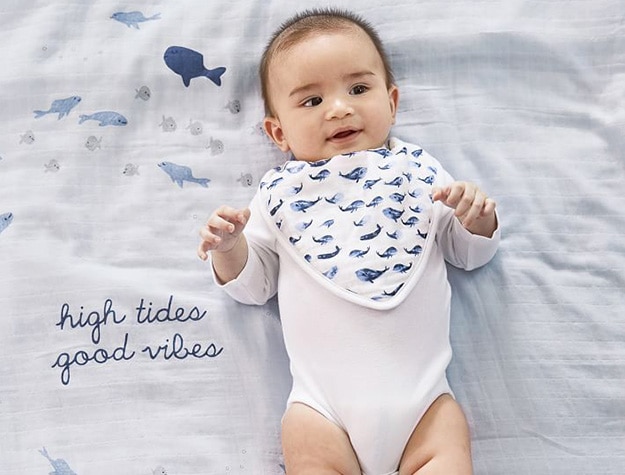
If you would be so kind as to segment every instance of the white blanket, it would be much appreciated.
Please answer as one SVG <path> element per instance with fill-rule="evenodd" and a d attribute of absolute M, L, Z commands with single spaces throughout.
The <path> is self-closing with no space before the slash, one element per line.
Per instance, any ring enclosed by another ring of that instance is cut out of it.
<path fill-rule="evenodd" d="M 8 0 L 0 6 L 2 45 L 0 134 L 0 474 L 281 474 L 280 419 L 291 383 L 276 304 L 250 308 L 233 302 L 212 284 L 208 267 L 195 256 L 199 228 L 217 205 L 246 206 L 265 171 L 286 159 L 263 135 L 259 126 L 263 113 L 255 68 L 271 31 L 299 9 L 326 3 L 265 0 L 158 2 L 51 2 Z M 498 202 L 503 238 L 497 257 L 485 267 L 471 273 L 449 269 L 453 289 L 451 338 L 455 354 L 448 377 L 472 427 L 475 474 L 622 474 L 625 466 L 625 49 L 625 5 L 622 0 L 555 2 L 520 0 L 409 2 L 339 0 L 333 4 L 355 10 L 371 21 L 387 45 L 401 94 L 395 136 L 424 146 L 455 178 L 476 181 Z"/>

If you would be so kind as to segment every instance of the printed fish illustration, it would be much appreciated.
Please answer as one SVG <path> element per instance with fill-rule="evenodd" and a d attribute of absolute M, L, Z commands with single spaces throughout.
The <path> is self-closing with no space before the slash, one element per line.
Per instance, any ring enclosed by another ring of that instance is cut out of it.
<path fill-rule="evenodd" d="M 35 136 L 32 130 L 28 130 L 22 135 L 20 135 L 20 144 L 24 143 L 28 145 L 32 145 L 35 141 Z"/>
<path fill-rule="evenodd" d="M 139 175 L 138 166 L 132 163 L 127 163 L 129 164 L 126 164 L 123 171 L 121 172 L 126 176 L 130 176 Z"/>
<path fill-rule="evenodd" d="M 419 149 L 415 150 L 411 153 L 413 157 L 417 158 L 422 155 L 423 150 L 422 149 Z"/>
<path fill-rule="evenodd" d="M 206 77 L 218 86 L 221 86 L 221 77 L 226 71 L 226 67 L 218 67 L 214 69 L 206 69 L 203 63 L 204 59 L 202 54 L 191 49 L 179 46 L 169 46 L 164 54 L 164 60 L 166 64 L 172 71 L 181 76 L 185 86 L 189 87 L 191 79 L 199 77 Z"/>
<path fill-rule="evenodd" d="M 384 199 L 380 196 L 377 196 L 371 200 L 366 206 L 369 207 L 377 207 L 383 200 Z"/>
<path fill-rule="evenodd" d="M 358 279 L 364 282 L 368 282 L 372 283 L 382 275 L 390 269 L 387 265 L 383 270 L 376 270 L 368 268 L 359 269 L 355 272 Z"/>
<path fill-rule="evenodd" d="M 211 151 L 211 155 L 217 155 L 223 153 L 224 149 L 224 145 L 222 141 L 218 139 L 213 139 L 211 136 L 209 143 L 208 143 L 206 148 L 209 148 Z"/>
<path fill-rule="evenodd" d="M 249 187 L 253 185 L 253 177 L 251 173 L 241 173 L 240 177 L 237 180 L 237 182 L 240 182 L 242 186 L 247 187 Z"/>
<path fill-rule="evenodd" d="M 79 96 L 72 96 L 67 98 L 63 99 L 54 100 L 50 107 L 47 111 L 38 110 L 34 110 L 35 118 L 39 118 L 45 116 L 43 115 L 58 113 L 58 120 L 68 115 L 73 108 L 80 103 L 81 99 Z"/>
<path fill-rule="evenodd" d="M 174 118 L 170 116 L 166 118 L 163 114 L 162 118 L 162 122 L 158 125 L 161 127 L 163 132 L 174 132 L 177 128 L 177 124 Z"/>
<path fill-rule="evenodd" d="M 144 85 L 134 91 L 136 92 L 135 99 L 139 98 L 144 101 L 148 101 L 151 97 L 151 91 L 149 87 L 145 85 Z"/>
<path fill-rule="evenodd" d="M 409 227 L 413 227 L 420 221 L 418 217 L 413 216 L 408 219 L 404 221 L 404 220 L 401 221 L 404 225 Z"/>
<path fill-rule="evenodd" d="M 378 148 L 380 149 L 376 149 L 370 150 L 380 155 L 384 158 L 385 158 L 391 155 L 392 153 L 389 149 L 385 148 Z"/>
<path fill-rule="evenodd" d="M 404 200 L 406 195 L 405 194 L 397 193 L 393 193 L 388 197 L 393 201 L 394 201 L 398 203 L 402 203 Z"/>
<path fill-rule="evenodd" d="M 357 184 L 365 175 L 366 177 L 367 169 L 366 167 L 358 167 L 345 174 L 339 172 L 339 176 L 340 176 L 349 180 L 355 181 Z"/>
<path fill-rule="evenodd" d="M 434 175 L 430 175 L 430 176 L 423 178 L 419 178 L 419 180 L 429 185 L 431 185 L 433 184 L 435 180 L 435 176 Z"/>
<path fill-rule="evenodd" d="M 301 184 L 298 186 L 292 186 L 289 191 L 289 194 L 292 196 L 299 194 L 302 191 L 303 187 L 303 183 L 299 183 Z"/>
<path fill-rule="evenodd" d="M 196 183 L 203 187 L 207 187 L 211 179 L 205 178 L 197 178 L 193 176 L 191 168 L 186 166 L 180 165 L 165 161 L 158 164 L 161 169 L 170 176 L 171 180 L 176 183 L 179 187 L 183 188 L 183 182 L 186 181 Z"/>
<path fill-rule="evenodd" d="M 232 114 L 238 114 L 241 110 L 241 105 L 239 100 L 234 100 L 228 102 L 225 108 L 229 110 Z"/>
<path fill-rule="evenodd" d="M 190 119 L 190 123 L 189 124 L 185 129 L 190 130 L 191 135 L 198 136 L 196 135 L 201 135 L 203 132 L 203 127 L 201 123 L 201 122 Z"/>
<path fill-rule="evenodd" d="M 305 168 L 306 164 L 306 162 L 295 162 L 297 163 L 287 165 L 286 170 L 288 172 L 292 174 L 294 174 L 298 173 Z"/>
<path fill-rule="evenodd" d="M 397 186 L 397 187 L 401 186 L 404 180 L 403 177 L 396 177 L 396 178 L 389 182 L 385 182 L 385 185 L 392 186 Z"/>
<path fill-rule="evenodd" d="M 284 203 L 284 202 L 281 198 L 279 202 L 279 203 L 273 207 L 270 211 L 270 215 L 273 216 L 276 214 L 279 209 Z"/>
<path fill-rule="evenodd" d="M 306 222 L 301 222 L 296 225 L 296 229 L 297 229 L 300 231 L 304 231 L 310 227 L 312 225 L 313 221 L 312 218 L 310 221 Z"/>
<path fill-rule="evenodd" d="M 344 197 L 345 196 L 341 193 L 336 193 L 335 195 L 330 198 L 325 198 L 325 201 L 331 204 L 336 204 L 342 201 Z"/>
<path fill-rule="evenodd" d="M 88 150 L 93 151 L 97 149 L 101 149 L 101 145 L 102 137 L 98 138 L 92 135 L 88 137 L 86 141 L 85 146 Z"/>
<path fill-rule="evenodd" d="M 85 114 L 79 116 L 79 125 L 88 120 L 98 121 L 100 126 L 124 126 L 128 124 L 127 119 L 122 115 L 116 112 L 112 111 L 100 111 L 89 115 Z"/>
<path fill-rule="evenodd" d="M 392 233 L 387 232 L 386 235 L 390 238 L 396 240 L 398 240 L 401 236 L 401 232 L 398 230 L 396 230 Z"/>
<path fill-rule="evenodd" d="M 160 13 L 156 13 L 156 14 L 150 17 L 145 17 L 143 13 L 139 11 L 134 11 L 130 12 L 118 12 L 114 13 L 110 18 L 118 21 L 127 25 L 129 28 L 132 27 L 139 30 L 139 23 L 153 20 L 157 20 L 161 18 Z"/>
<path fill-rule="evenodd" d="M 0 233 L 3 231 L 12 223 L 14 215 L 10 212 L 6 213 L 4 213 L 0 215 Z"/>
<path fill-rule="evenodd" d="M 313 236 L 312 239 L 315 243 L 320 243 L 318 244 L 324 245 L 334 240 L 334 237 L 331 235 L 324 235 L 324 236 L 317 238 Z"/>
<path fill-rule="evenodd" d="M 54 470 L 53 472 L 50 472 L 50 475 L 77 475 L 69 466 L 65 460 L 61 459 L 57 459 L 55 460 L 50 457 L 45 447 L 39 451 L 51 464 Z"/>
<path fill-rule="evenodd" d="M 321 227 L 325 227 L 330 228 L 334 223 L 335 222 L 334 219 L 330 219 L 325 221 L 319 226 Z"/>
<path fill-rule="evenodd" d="M 59 162 L 55 159 L 51 159 L 47 164 L 44 164 L 44 168 L 46 173 L 49 172 L 55 173 L 59 171 L 60 170 L 60 166 Z"/>

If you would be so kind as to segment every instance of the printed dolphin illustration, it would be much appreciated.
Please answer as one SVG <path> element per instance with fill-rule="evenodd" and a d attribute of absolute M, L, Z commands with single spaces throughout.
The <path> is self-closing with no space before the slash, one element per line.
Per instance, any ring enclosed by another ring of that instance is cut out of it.
<path fill-rule="evenodd" d="M 418 206 L 411 207 L 413 206 L 409 206 L 409 209 L 413 212 L 417 214 L 419 214 L 423 211 L 421 207 L 417 205 Z"/>
<path fill-rule="evenodd" d="M 355 272 L 358 279 L 364 282 L 368 282 L 372 283 L 387 271 L 390 270 L 388 266 L 381 270 L 377 270 L 366 268 L 360 269 Z"/>
<path fill-rule="evenodd" d="M 339 176 L 356 182 L 358 184 L 359 180 L 366 176 L 367 171 L 367 167 L 357 167 L 348 173 L 344 174 L 340 172 L 339 171 Z"/>
<path fill-rule="evenodd" d="M 298 186 L 293 186 L 290 188 L 289 193 L 291 195 L 296 195 L 300 193 L 302 191 L 303 187 L 303 183 L 299 183 L 301 184 Z"/>
<path fill-rule="evenodd" d="M 67 98 L 63 99 L 54 100 L 50 107 L 47 111 L 37 110 L 33 111 L 35 115 L 35 118 L 39 118 L 45 116 L 43 115 L 58 113 L 58 120 L 68 115 L 71 110 L 81 101 L 81 97 L 77 96 L 72 96 Z"/>
<path fill-rule="evenodd" d="M 335 251 L 334 251 L 330 253 L 317 255 L 317 258 L 322 260 L 329 259 L 330 259 L 336 256 L 340 253 L 341 248 L 338 247 L 340 246 L 335 246 Z"/>
<path fill-rule="evenodd" d="M 160 19 L 160 13 L 156 13 L 156 14 L 150 17 L 145 17 L 143 13 L 139 11 L 134 11 L 130 12 L 118 12 L 114 13 L 110 18 L 118 21 L 127 25 L 128 28 L 132 27 L 138 30 L 140 29 L 138 23 L 144 22 L 152 20 L 156 20 Z"/>
<path fill-rule="evenodd" d="M 192 175 L 192 171 L 189 167 L 168 162 L 165 161 L 158 164 L 161 169 L 170 176 L 171 180 L 176 183 L 182 188 L 184 181 L 193 182 L 198 184 L 203 187 L 207 188 L 211 179 L 203 178 L 196 178 Z"/>
<path fill-rule="evenodd" d="M 312 218 L 310 221 L 306 222 L 302 222 L 297 224 L 296 227 L 299 231 L 303 231 L 305 230 L 312 225 L 313 222 Z"/>
<path fill-rule="evenodd" d="M 396 230 L 392 233 L 387 232 L 386 235 L 390 238 L 396 240 L 397 240 L 400 238 L 401 234 L 399 230 Z"/>
<path fill-rule="evenodd" d="M 376 230 L 370 233 L 360 236 L 360 240 L 366 241 L 364 240 L 371 240 L 378 236 L 382 230 L 384 228 L 378 224 L 376 224 Z"/>
<path fill-rule="evenodd" d="M 306 212 L 306 210 L 313 206 L 321 200 L 321 197 L 317 198 L 319 199 L 313 201 L 305 200 L 299 200 L 294 202 L 290 204 L 290 206 L 293 211 L 300 212 Z"/>
<path fill-rule="evenodd" d="M 334 219 L 330 219 L 325 221 L 319 226 L 322 227 L 330 228 L 334 223 L 335 222 Z"/>
<path fill-rule="evenodd" d="M 12 223 L 13 219 L 13 214 L 10 212 L 6 213 L 4 213 L 0 215 L 0 233 L 3 231 Z"/>
<path fill-rule="evenodd" d="M 384 148 L 372 149 L 371 151 L 380 155 L 384 158 L 385 158 L 391 155 L 392 153 L 389 149 L 382 147 Z"/>
<path fill-rule="evenodd" d="M 280 182 L 284 180 L 284 178 L 282 177 L 278 177 L 270 183 L 267 187 L 268 190 L 271 189 L 275 188 Z"/>
<path fill-rule="evenodd" d="M 419 180 L 429 185 L 431 185 L 433 184 L 435 180 L 435 176 L 433 175 L 431 175 L 425 178 L 419 178 Z"/>
<path fill-rule="evenodd" d="M 79 125 L 88 120 L 94 120 L 99 122 L 99 126 L 124 126 L 128 124 L 128 120 L 122 115 L 116 112 L 110 111 L 101 111 L 88 115 L 84 114 L 79 116 Z"/>
<path fill-rule="evenodd" d="M 286 166 L 286 171 L 292 174 L 295 174 L 300 172 L 306 166 L 306 162 L 298 162 L 295 164 Z"/>
<path fill-rule="evenodd" d="M 206 77 L 218 86 L 221 86 L 221 77 L 226 71 L 226 67 L 218 67 L 214 69 L 207 69 L 203 63 L 204 58 L 202 54 L 196 51 L 180 46 L 169 46 L 164 54 L 164 60 L 166 64 L 172 71 L 181 76 L 185 86 L 189 87 L 191 79 L 199 77 Z"/>
<path fill-rule="evenodd" d="M 50 472 L 50 475 L 77 475 L 69 466 L 65 460 L 61 459 L 57 459 L 55 460 L 50 457 L 45 447 L 39 451 L 51 464 L 54 470 L 53 472 Z"/>

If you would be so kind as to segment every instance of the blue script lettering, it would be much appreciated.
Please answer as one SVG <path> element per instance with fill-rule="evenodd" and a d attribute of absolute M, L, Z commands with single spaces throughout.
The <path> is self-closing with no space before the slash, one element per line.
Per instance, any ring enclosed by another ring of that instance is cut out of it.
<path fill-rule="evenodd" d="M 70 307 L 68 303 L 64 303 L 61 308 L 60 320 L 55 325 L 59 327 L 62 331 L 67 323 L 73 329 L 79 327 L 83 328 L 87 326 L 92 327 L 91 336 L 91 341 L 95 344 L 99 343 L 101 335 L 101 327 L 107 324 L 110 317 L 115 324 L 121 323 L 127 318 L 125 314 L 119 317 L 113 309 L 113 303 L 111 299 L 107 299 L 104 303 L 102 313 L 96 310 L 92 311 L 87 314 L 84 313 L 84 307 L 80 305 L 80 311 L 77 317 L 70 313 Z"/>
<path fill-rule="evenodd" d="M 223 347 L 219 349 L 212 343 L 205 348 L 199 343 L 195 343 L 189 348 L 185 345 L 184 338 L 177 332 L 173 337 L 171 342 L 167 338 L 164 345 L 160 345 L 155 349 L 149 346 L 145 347 L 142 352 L 147 353 L 149 357 L 153 360 L 160 356 L 167 361 L 173 358 L 181 360 L 188 357 L 203 358 L 207 357 L 212 358 L 219 356 L 223 352 Z"/>
<path fill-rule="evenodd" d="M 63 385 L 69 385 L 71 377 L 70 369 L 72 365 L 83 366 L 90 362 L 94 362 L 98 364 L 104 364 L 111 360 L 117 361 L 130 360 L 136 355 L 134 351 L 128 352 L 128 333 L 126 333 L 123 344 L 110 352 L 102 348 L 97 349 L 92 353 L 82 350 L 78 351 L 72 355 L 66 352 L 60 353 L 52 368 L 61 368 L 61 381 Z"/>
<path fill-rule="evenodd" d="M 153 303 L 150 301 L 146 307 L 145 301 L 142 297 L 139 304 L 136 308 L 137 313 L 136 315 L 137 322 L 141 324 L 145 323 L 162 322 L 175 322 L 198 321 L 203 319 L 206 315 L 206 310 L 201 311 L 197 307 L 193 307 L 189 312 L 183 307 L 178 307 L 172 312 L 173 295 L 170 295 L 167 305 L 158 309 L 153 315 L 152 312 L 152 307 Z"/>

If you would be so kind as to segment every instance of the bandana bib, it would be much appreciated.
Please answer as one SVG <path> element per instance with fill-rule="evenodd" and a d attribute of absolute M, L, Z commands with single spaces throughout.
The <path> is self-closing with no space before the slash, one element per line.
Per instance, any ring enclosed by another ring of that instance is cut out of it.
<path fill-rule="evenodd" d="M 266 218 L 278 234 L 278 238 L 295 260 L 320 280 L 341 293 L 348 291 L 350 295 L 376 302 L 388 301 L 401 294 L 408 281 L 417 274 L 429 246 L 433 212 L 431 190 L 438 172 L 438 163 L 420 148 L 391 138 L 390 148 L 375 149 L 336 156 L 330 159 L 316 162 L 291 161 L 267 173 L 260 184 L 261 201 L 267 206 Z"/>

